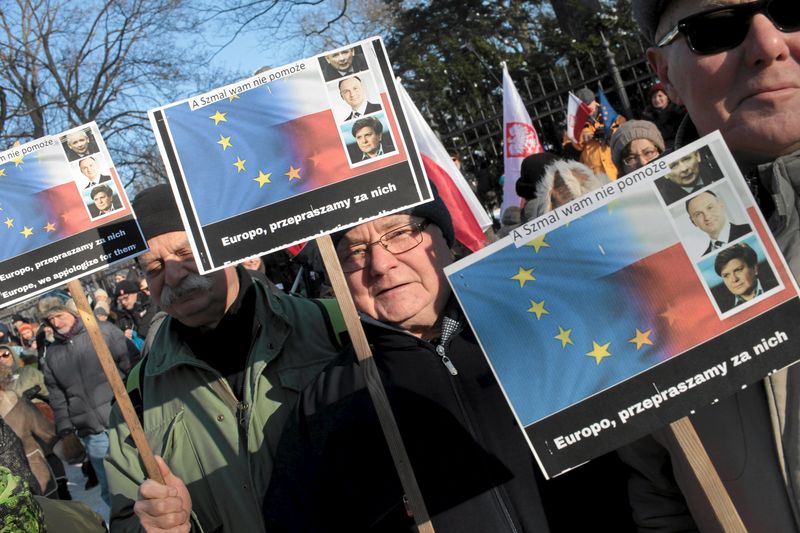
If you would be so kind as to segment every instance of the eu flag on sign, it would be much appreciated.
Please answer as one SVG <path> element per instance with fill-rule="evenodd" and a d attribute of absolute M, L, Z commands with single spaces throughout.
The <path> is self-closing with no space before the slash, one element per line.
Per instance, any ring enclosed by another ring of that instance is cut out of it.
<path fill-rule="evenodd" d="M 597 209 L 517 248 L 512 242 L 448 274 L 448 278 L 521 422 L 528 425 L 622 381 L 701 342 L 710 332 L 722 327 L 692 265 L 651 188 Z"/>
<path fill-rule="evenodd" d="M 611 126 L 619 115 L 611 105 L 608 100 L 602 88 L 598 92 L 598 98 L 605 127 L 605 136 L 608 140 L 611 136 Z"/>

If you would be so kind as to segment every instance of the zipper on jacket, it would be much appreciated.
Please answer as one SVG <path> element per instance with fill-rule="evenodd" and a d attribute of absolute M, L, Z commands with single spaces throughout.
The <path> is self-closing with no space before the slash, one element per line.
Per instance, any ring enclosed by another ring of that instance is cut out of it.
<path fill-rule="evenodd" d="M 441 359 L 442 362 L 452 376 L 458 375 L 458 371 L 450 359 L 446 354 L 446 350 L 443 344 L 438 344 L 435 348 L 437 354 Z"/>

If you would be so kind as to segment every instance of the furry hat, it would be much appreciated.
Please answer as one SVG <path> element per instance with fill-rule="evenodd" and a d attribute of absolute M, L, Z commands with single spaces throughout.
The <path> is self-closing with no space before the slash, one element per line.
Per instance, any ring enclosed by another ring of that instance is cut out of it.
<path fill-rule="evenodd" d="M 46 318 L 50 315 L 55 313 L 64 311 L 69 313 L 76 317 L 78 317 L 77 309 L 74 303 L 71 299 L 66 301 L 66 302 L 57 297 L 45 297 L 40 300 L 38 304 L 38 311 L 43 318 Z"/>
<path fill-rule="evenodd" d="M 587 165 L 571 160 L 559 160 L 545 168 L 545 175 L 537 187 L 536 201 L 536 207 L 533 214 L 533 218 L 538 217 L 564 204 L 557 204 L 552 196 L 554 188 L 566 189 L 570 200 L 577 198 L 588 192 L 599 188 L 611 180 L 604 174 L 595 174 Z"/>
<path fill-rule="evenodd" d="M 665 143 L 657 125 L 649 121 L 643 120 L 630 120 L 622 124 L 614 133 L 611 138 L 610 145 L 612 152 L 612 158 L 614 163 L 621 172 L 623 166 L 622 161 L 624 157 L 623 155 L 626 149 L 631 142 L 638 139 L 645 139 L 649 140 L 663 153 L 665 149 Z"/>

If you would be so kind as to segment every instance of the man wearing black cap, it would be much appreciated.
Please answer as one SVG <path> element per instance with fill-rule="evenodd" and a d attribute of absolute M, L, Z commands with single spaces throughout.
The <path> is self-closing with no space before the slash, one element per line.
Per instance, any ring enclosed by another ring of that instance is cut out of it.
<path fill-rule="evenodd" d="M 263 280 L 236 266 L 200 276 L 169 186 L 161 185 L 140 192 L 132 203 L 150 250 L 137 259 L 145 273 L 153 299 L 169 315 L 150 336 L 148 354 L 131 373 L 139 382 L 127 386 L 139 400 L 143 427 L 166 482 L 165 486 L 146 479 L 128 431 L 116 409 L 113 415 L 109 454 L 106 463 L 112 495 L 111 529 L 118 531 L 156 530 L 254 532 L 264 531 L 260 505 L 267 486 L 280 432 L 299 391 L 338 351 L 320 303 L 269 292 Z"/>
<path fill-rule="evenodd" d="M 758 200 L 759 205 L 796 279 L 800 276 L 800 151 L 800 38 L 797 3 L 792 0 L 775 0 L 764 2 L 673 0 L 633 0 L 633 11 L 642 32 L 652 45 L 647 54 L 671 100 L 686 107 L 688 114 L 676 136 L 676 148 L 719 129 Z M 800 370 L 797 365 L 773 373 L 763 381 L 697 412 L 691 419 L 748 531 L 798 531 L 800 525 Z M 623 451 L 625 459 L 641 472 L 632 485 L 634 514 L 644 530 L 720 530 L 681 450 L 667 432 L 661 431 Z"/>
<path fill-rule="evenodd" d="M 454 227 L 443 203 L 438 199 L 401 214 L 393 214 L 359 225 L 333 237 L 341 264 L 370 345 L 435 530 L 461 532 L 547 531 L 547 521 L 540 501 L 535 466 L 526 443 L 447 282 L 443 270 L 453 259 Z M 268 526 L 278 531 L 405 531 L 413 526 L 395 470 L 354 354 L 346 351 L 305 390 L 281 442 L 264 510 Z"/>
<path fill-rule="evenodd" d="M 146 338 L 150 325 L 157 311 L 156 307 L 144 293 L 140 292 L 137 284 L 131 281 L 124 280 L 117 284 L 114 290 L 118 311 L 117 325 L 129 339 L 133 339 L 134 335 L 140 339 Z"/>

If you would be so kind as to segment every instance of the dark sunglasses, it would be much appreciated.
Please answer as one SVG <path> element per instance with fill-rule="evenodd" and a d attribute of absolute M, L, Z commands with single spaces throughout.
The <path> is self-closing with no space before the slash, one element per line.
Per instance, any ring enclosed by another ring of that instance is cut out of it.
<path fill-rule="evenodd" d="M 744 42 L 749 30 L 752 17 L 761 12 L 782 32 L 794 32 L 800 30 L 800 11 L 795 0 L 761 0 L 759 1 L 716 8 L 681 19 L 675 27 L 656 43 L 657 48 L 671 44 L 681 33 L 685 36 L 689 47 L 694 53 L 701 55 L 715 54 L 735 48 Z"/>

